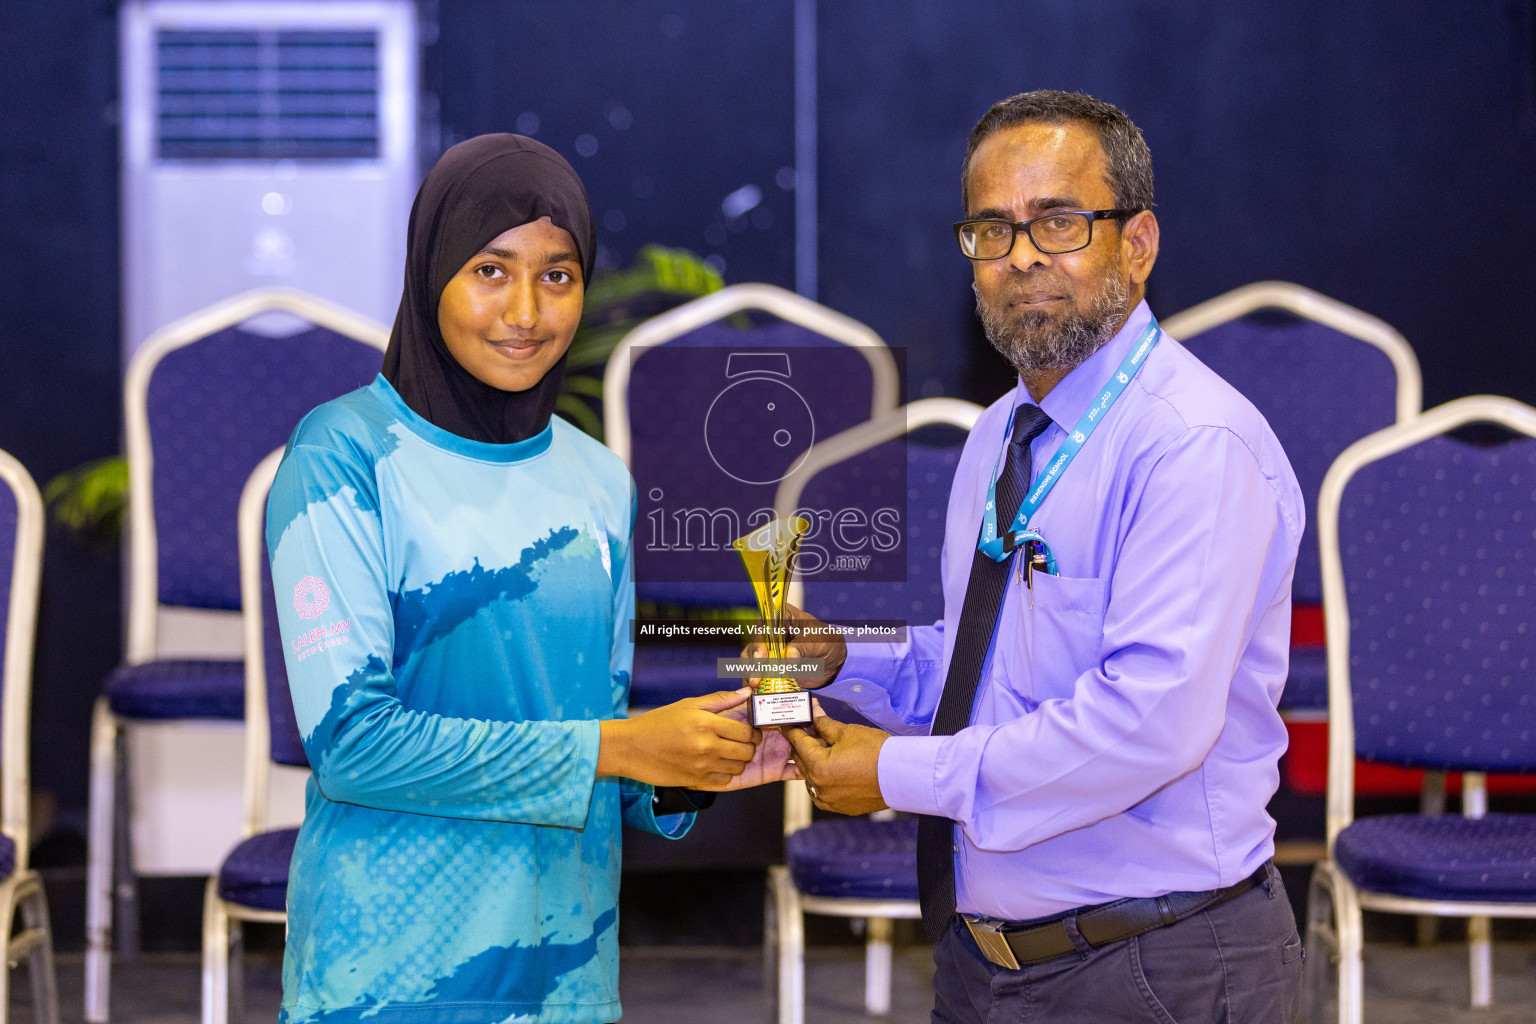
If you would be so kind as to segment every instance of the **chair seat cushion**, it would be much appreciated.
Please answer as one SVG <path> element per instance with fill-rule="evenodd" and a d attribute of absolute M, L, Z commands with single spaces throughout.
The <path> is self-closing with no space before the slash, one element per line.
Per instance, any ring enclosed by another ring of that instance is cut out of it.
<path fill-rule="evenodd" d="M 286 896 L 290 867 L 299 829 L 293 828 L 261 833 L 243 841 L 225 859 L 219 873 L 219 894 L 225 900 L 252 908 L 280 911 L 286 911 Z"/>
<path fill-rule="evenodd" d="M 1357 820 L 1340 833 L 1336 842 L 1336 860 L 1349 878 L 1362 890 L 1419 898 L 1473 901 L 1536 902 L 1536 815 L 1492 814 L 1473 821 L 1459 816 L 1388 815 Z"/>
<path fill-rule="evenodd" d="M 121 665 L 108 676 L 105 689 L 111 711 L 122 717 L 145 719 L 219 719 L 242 720 L 244 716 L 244 666 L 241 660 L 161 660 L 138 665 Z"/>
<path fill-rule="evenodd" d="M 712 645 L 640 644 L 635 649 L 630 698 L 630 706 L 646 708 L 658 707 L 679 700 L 725 689 L 736 689 L 741 683 L 737 680 L 717 678 L 717 658 L 738 656 L 742 651 L 740 645 Z"/>
<path fill-rule="evenodd" d="M 876 899 L 918 899 L 916 858 L 917 818 L 902 818 L 886 821 L 856 818 L 819 821 L 786 837 L 786 859 L 797 888 L 806 895 Z"/>
<path fill-rule="evenodd" d="M 1327 710 L 1328 700 L 1326 648 L 1291 648 L 1290 661 L 1286 683 L 1281 695 L 1279 706 L 1287 710 Z"/>

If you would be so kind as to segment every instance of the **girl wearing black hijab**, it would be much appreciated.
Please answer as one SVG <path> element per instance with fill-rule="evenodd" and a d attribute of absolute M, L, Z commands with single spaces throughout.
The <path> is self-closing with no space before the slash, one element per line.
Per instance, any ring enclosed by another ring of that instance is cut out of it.
<path fill-rule="evenodd" d="M 716 693 L 625 720 L 631 662 L 633 485 L 620 459 L 552 414 L 596 247 L 586 189 L 566 161 L 539 142 L 513 135 L 487 135 L 453 146 L 426 177 L 412 209 L 404 292 L 381 376 L 365 388 L 315 409 L 296 429 L 270 495 L 268 537 L 295 710 L 313 771 L 290 877 L 283 1022 L 591 1022 L 617 1019 L 617 902 L 620 823 L 675 838 L 691 825 L 653 787 L 730 788 L 789 777 L 784 748 L 731 716 L 747 691 Z"/>

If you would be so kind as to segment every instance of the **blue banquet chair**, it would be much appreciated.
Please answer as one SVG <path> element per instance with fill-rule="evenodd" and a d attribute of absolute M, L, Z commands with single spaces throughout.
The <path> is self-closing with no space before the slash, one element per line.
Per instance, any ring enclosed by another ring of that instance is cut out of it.
<path fill-rule="evenodd" d="M 93 712 L 88 843 L 85 1020 L 98 1024 L 108 1019 L 113 899 L 120 919 L 119 951 L 130 954 L 136 947 L 136 887 L 130 852 L 121 730 L 130 725 L 193 719 L 239 722 L 244 716 L 240 586 L 236 547 L 236 505 L 251 469 L 273 448 L 285 443 L 299 420 L 314 407 L 373 380 L 389 335 L 383 326 L 328 302 L 287 289 L 249 291 L 171 324 L 147 339 L 131 359 L 124 381 L 125 436 L 129 474 L 127 639 L 124 662 L 109 676 Z"/>
<path fill-rule="evenodd" d="M 59 1015 L 54 968 L 52 935 L 42 877 L 29 867 L 29 741 L 33 654 L 45 529 L 43 505 L 34 481 L 18 461 L 0 450 L 0 616 L 0 733 L 0 919 L 6 934 L 6 964 L 0 964 L 0 1020 L 8 1019 L 10 967 L 27 960 L 37 1024 L 58 1024 Z M 14 918 L 19 909 L 23 927 L 14 930 Z"/>
<path fill-rule="evenodd" d="M 746 519 L 756 510 L 771 509 L 778 478 L 790 474 L 816 438 L 828 437 L 897 408 L 901 382 L 895 357 L 878 335 L 861 323 L 784 289 L 764 284 L 741 284 L 698 298 L 648 320 L 624 337 L 609 360 L 604 375 L 605 443 L 629 465 L 639 487 L 636 532 L 637 601 L 687 609 L 718 609 L 753 605 L 752 591 L 730 542 L 747 532 Z M 714 657 L 739 653 L 739 644 L 712 648 L 643 644 L 636 648 L 631 701 L 634 707 L 652 707 L 718 689 Z M 743 408 L 739 397 L 754 389 L 773 389 L 805 410 L 807 430 L 784 434 L 782 444 L 759 446 L 749 430 L 719 429 Z M 667 531 L 679 526 L 667 513 L 681 509 L 696 510 L 683 525 L 685 545 L 699 540 L 698 550 L 686 555 Z M 763 448 L 784 462 L 769 466 Z M 656 556 L 657 544 L 672 546 L 665 556 Z M 666 572 L 655 570 L 665 557 Z"/>
<path fill-rule="evenodd" d="M 284 450 L 276 449 L 252 473 L 238 501 L 239 556 L 246 650 L 244 677 L 245 758 L 243 795 L 244 811 L 243 837 L 205 885 L 202 996 L 202 1024 L 225 1024 L 229 1019 L 244 1020 L 241 923 L 248 921 L 285 923 L 289 868 L 298 832 L 297 827 L 271 828 L 269 800 L 273 764 L 309 769 L 294 713 L 277 617 L 265 535 L 267 497 Z"/>
<path fill-rule="evenodd" d="M 1536 773 L 1536 505 L 1536 410 L 1507 398 L 1480 396 L 1453 401 L 1354 443 L 1339 456 L 1322 484 L 1318 505 L 1329 686 L 1328 857 L 1315 867 L 1308 892 L 1309 1020 L 1320 1021 L 1330 960 L 1337 964 L 1338 1019 L 1343 1024 L 1360 1024 L 1363 1015 L 1362 910 L 1468 918 L 1472 1006 L 1491 1004 L 1490 917 L 1536 918 L 1536 814 L 1488 813 L 1485 773 Z M 1463 773 L 1462 815 L 1393 814 L 1354 819 L 1354 759 Z M 1522 436 L 1507 444 L 1479 448 L 1444 435 L 1471 423 L 1494 423 Z"/>
<path fill-rule="evenodd" d="M 949 493 L 962 444 L 934 445 L 907 439 L 914 430 L 949 427 L 968 433 L 983 409 L 955 399 L 934 398 L 917 401 L 814 445 L 803 467 L 780 485 L 774 506 L 778 515 L 878 505 L 903 509 L 901 566 L 867 566 L 852 578 L 805 576 L 793 582 L 788 599 L 824 621 L 865 622 L 881 620 L 927 626 L 943 617 L 941 558 Z M 884 811 L 868 817 L 812 820 L 813 803 L 802 783 L 784 784 L 785 865 L 769 868 L 769 947 L 777 947 L 779 1024 L 802 1024 L 804 1017 L 804 913 L 862 919 L 866 938 L 865 1010 L 873 1016 L 890 1013 L 893 920 L 920 918 L 916 867 L 917 819 Z"/>
<path fill-rule="evenodd" d="M 1316 498 L 1328 467 L 1347 446 L 1373 431 L 1409 420 L 1421 411 L 1422 385 L 1418 361 L 1403 335 L 1380 319 L 1294 283 L 1266 281 L 1240 287 L 1166 319 L 1163 327 L 1252 402 L 1272 426 L 1295 471 L 1304 496 L 1306 521 L 1293 583 L 1293 600 L 1300 633 L 1315 632 L 1322 598 L 1316 527 Z M 1289 721 L 1320 721 L 1328 702 L 1324 650 L 1314 642 L 1295 644 L 1280 708 Z"/>

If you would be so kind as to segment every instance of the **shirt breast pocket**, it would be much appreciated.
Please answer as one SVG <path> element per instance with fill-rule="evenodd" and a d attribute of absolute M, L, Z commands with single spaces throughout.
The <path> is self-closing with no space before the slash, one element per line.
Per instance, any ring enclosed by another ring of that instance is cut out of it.
<path fill-rule="evenodd" d="M 1101 654 L 1105 605 L 1105 583 L 1100 579 L 1060 577 L 1035 572 L 1030 589 L 1019 585 L 1014 597 L 1019 603 L 1023 630 L 1007 644 L 999 660 L 1006 677 L 1000 681 L 1012 691 L 1034 703 L 1071 696 L 1078 676 L 1097 665 Z"/>

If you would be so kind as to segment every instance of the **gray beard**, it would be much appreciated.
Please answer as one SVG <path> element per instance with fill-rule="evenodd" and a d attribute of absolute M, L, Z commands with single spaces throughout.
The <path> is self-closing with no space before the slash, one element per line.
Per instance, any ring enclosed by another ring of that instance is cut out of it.
<path fill-rule="evenodd" d="M 993 310 L 977 293 L 976 310 L 989 342 L 1020 372 L 1074 368 L 1092 355 L 1113 337 L 1131 310 L 1129 291 L 1116 262 L 1108 268 L 1099 291 L 1085 308 L 1075 306 L 1067 313 L 1053 313 L 1043 310 L 1008 314 L 1005 307 Z"/>

